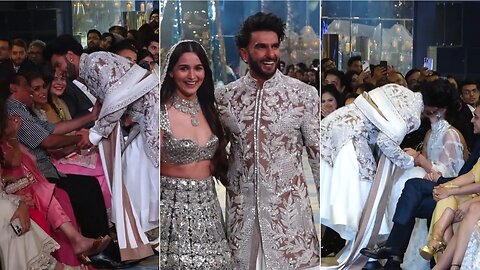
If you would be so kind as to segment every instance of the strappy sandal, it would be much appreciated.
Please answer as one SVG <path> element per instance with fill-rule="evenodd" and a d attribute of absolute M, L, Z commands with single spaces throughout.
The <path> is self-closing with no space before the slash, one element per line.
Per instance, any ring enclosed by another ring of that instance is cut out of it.
<path fill-rule="evenodd" d="M 445 250 L 446 246 L 445 242 L 443 240 L 439 240 L 434 237 L 430 240 L 428 244 L 424 246 L 419 249 L 419 252 L 422 258 L 426 260 L 431 260 L 434 255 L 439 252 L 443 252 Z M 435 243 L 438 245 L 433 245 L 433 243 Z"/>

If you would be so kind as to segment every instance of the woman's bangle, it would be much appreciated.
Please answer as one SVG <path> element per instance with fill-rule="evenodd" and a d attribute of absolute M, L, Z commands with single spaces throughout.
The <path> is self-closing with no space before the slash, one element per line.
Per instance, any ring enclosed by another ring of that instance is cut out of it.
<path fill-rule="evenodd" d="M 7 139 L 9 140 L 18 140 L 18 137 L 11 137 L 9 138 Z"/>

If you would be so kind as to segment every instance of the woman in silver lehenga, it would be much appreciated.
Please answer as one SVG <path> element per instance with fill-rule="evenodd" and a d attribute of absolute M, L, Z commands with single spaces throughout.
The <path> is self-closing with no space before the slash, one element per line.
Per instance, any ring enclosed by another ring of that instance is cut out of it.
<path fill-rule="evenodd" d="M 160 269 L 234 269 L 234 260 L 226 239 L 226 234 L 220 206 L 217 198 L 213 176 L 225 185 L 227 167 L 226 152 L 226 138 L 218 117 L 214 96 L 214 88 L 212 74 L 206 52 L 197 41 L 181 41 L 172 47 L 168 53 L 161 80 L 161 100 L 160 141 L 161 145 L 160 220 Z"/>

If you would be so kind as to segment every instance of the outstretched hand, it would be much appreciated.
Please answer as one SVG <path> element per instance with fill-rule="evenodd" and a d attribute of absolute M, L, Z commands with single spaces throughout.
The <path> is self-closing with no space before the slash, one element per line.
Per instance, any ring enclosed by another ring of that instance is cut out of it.
<path fill-rule="evenodd" d="M 82 129 L 78 131 L 77 130 L 76 135 L 81 135 L 81 140 L 77 143 L 77 147 L 81 149 L 87 149 L 92 147 L 94 145 L 90 142 L 89 137 L 89 130 L 87 129 Z"/>

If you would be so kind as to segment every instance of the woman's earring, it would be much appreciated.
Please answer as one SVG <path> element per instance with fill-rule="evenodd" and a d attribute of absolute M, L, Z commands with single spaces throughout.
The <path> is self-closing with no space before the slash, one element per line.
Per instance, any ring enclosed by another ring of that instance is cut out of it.
<path fill-rule="evenodd" d="M 437 121 L 441 119 L 441 117 L 440 113 L 436 112 L 438 113 L 435 113 L 435 118 L 436 116 Z"/>

